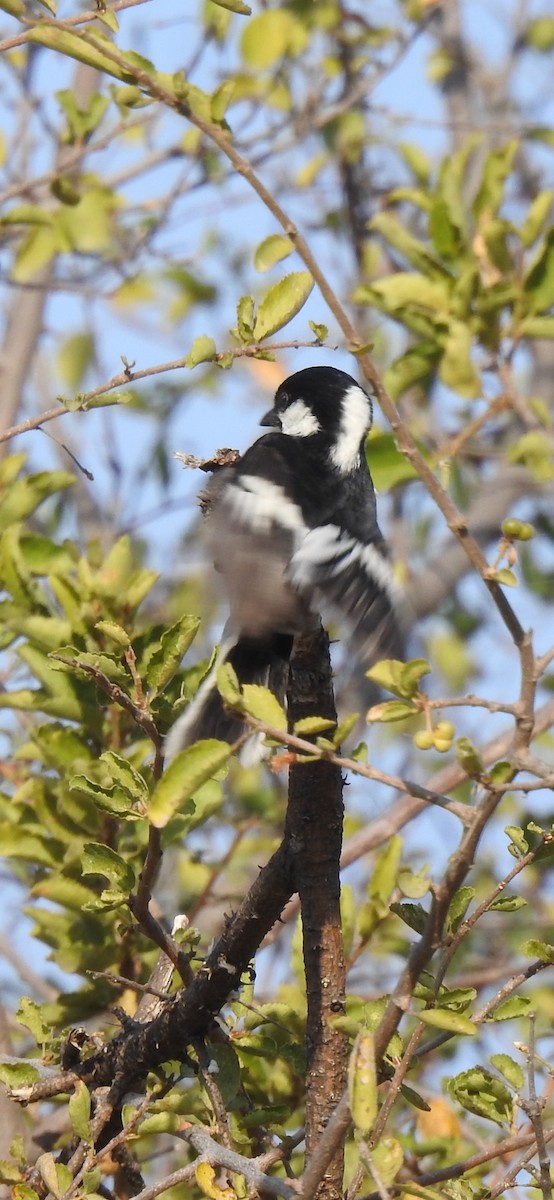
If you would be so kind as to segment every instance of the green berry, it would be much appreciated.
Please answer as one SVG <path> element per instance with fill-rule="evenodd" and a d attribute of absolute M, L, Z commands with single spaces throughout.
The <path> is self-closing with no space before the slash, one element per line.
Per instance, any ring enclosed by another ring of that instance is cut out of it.
<path fill-rule="evenodd" d="M 416 747 L 422 750 L 428 750 L 433 746 L 434 742 L 433 734 L 428 730 L 424 729 L 417 732 L 414 736 L 413 740 Z"/>
<path fill-rule="evenodd" d="M 507 518 L 502 523 L 501 529 L 504 536 L 509 539 L 514 540 L 528 541 L 534 537 L 535 531 L 533 525 L 515 518 Z"/>
<path fill-rule="evenodd" d="M 451 721 L 447 720 L 440 720 L 435 727 L 435 733 L 440 739 L 449 740 L 451 741 L 455 733 L 455 727 Z"/>
<path fill-rule="evenodd" d="M 441 753 L 445 753 L 451 748 L 452 742 L 452 738 L 441 738 L 436 736 L 433 743 L 436 750 Z"/>

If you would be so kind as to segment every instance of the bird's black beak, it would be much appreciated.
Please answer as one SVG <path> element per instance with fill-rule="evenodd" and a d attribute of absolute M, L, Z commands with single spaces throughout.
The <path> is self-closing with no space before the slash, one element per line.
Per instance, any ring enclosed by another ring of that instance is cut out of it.
<path fill-rule="evenodd" d="M 263 417 L 258 424 L 261 426 L 275 427 L 280 428 L 281 424 L 281 419 L 276 409 L 270 409 Z"/>

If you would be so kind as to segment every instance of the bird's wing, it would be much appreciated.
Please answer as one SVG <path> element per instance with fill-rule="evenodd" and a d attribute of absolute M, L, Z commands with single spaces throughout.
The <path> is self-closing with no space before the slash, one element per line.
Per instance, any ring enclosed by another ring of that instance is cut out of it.
<path fill-rule="evenodd" d="M 312 619 L 305 602 L 290 582 L 288 567 L 297 543 L 305 536 L 306 528 L 300 508 L 291 497 L 287 465 L 269 445 L 261 455 L 257 443 L 245 456 L 238 469 L 227 470 L 217 482 L 212 495 L 207 494 L 209 512 L 205 528 L 206 539 L 217 569 L 222 575 L 235 629 L 254 637 L 261 637 L 271 632 L 295 633 L 309 628 Z"/>
<path fill-rule="evenodd" d="M 292 556 L 290 568 L 291 581 L 301 594 L 311 597 L 315 607 L 337 613 L 357 654 L 365 665 L 385 656 L 403 657 L 402 620 L 402 595 L 389 562 L 384 541 L 380 537 L 368 544 L 359 541 L 336 524 L 327 524 L 308 530 Z"/>

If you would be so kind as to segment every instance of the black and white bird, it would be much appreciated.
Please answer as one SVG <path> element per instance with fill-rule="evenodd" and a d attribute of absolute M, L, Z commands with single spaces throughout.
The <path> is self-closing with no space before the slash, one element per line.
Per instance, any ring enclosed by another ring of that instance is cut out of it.
<path fill-rule="evenodd" d="M 283 698 L 294 635 L 313 630 L 321 615 L 335 617 L 358 661 L 367 668 L 376 658 L 401 655 L 400 613 L 401 599 L 377 521 L 375 494 L 365 455 L 365 441 L 372 422 L 372 401 L 354 379 L 341 370 L 326 366 L 306 368 L 285 380 L 277 390 L 273 407 L 259 423 L 272 429 L 250 447 L 236 465 L 217 471 L 203 494 L 206 500 L 205 538 L 216 568 L 221 574 L 230 611 L 216 663 L 187 709 L 174 725 L 166 741 L 167 759 L 199 738 L 212 737 L 233 741 L 242 733 L 241 719 L 226 711 L 215 681 L 220 662 L 232 663 L 240 682 L 266 685 Z"/>

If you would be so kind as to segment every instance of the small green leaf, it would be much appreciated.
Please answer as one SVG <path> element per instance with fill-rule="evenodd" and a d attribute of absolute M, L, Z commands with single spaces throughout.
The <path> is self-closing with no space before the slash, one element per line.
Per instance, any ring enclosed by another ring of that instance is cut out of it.
<path fill-rule="evenodd" d="M 420 1011 L 417 1014 L 418 1019 L 431 1026 L 454 1033 L 465 1035 L 474 1036 L 477 1032 L 477 1025 L 461 1013 L 442 1008 L 433 1008 Z"/>
<path fill-rule="evenodd" d="M 216 346 L 214 340 L 209 336 L 204 334 L 199 336 L 195 339 L 189 352 L 185 359 L 185 366 L 191 369 L 204 362 L 213 361 L 216 354 Z"/>
<path fill-rule="evenodd" d="M 520 995 L 515 995 L 508 998 L 497 1005 L 489 1015 L 488 1020 L 499 1021 L 517 1018 L 528 1015 L 531 1005 L 531 1000 L 527 997 Z"/>
<path fill-rule="evenodd" d="M 244 710 L 253 717 L 278 730 L 287 731 L 287 718 L 284 710 L 274 695 L 268 688 L 254 684 L 245 684 L 242 690 L 242 694 Z"/>
<path fill-rule="evenodd" d="M 242 15 L 251 15 L 251 8 L 242 0 L 212 0 L 217 6 L 232 12 Z"/>
<path fill-rule="evenodd" d="M 537 939 L 530 939 L 521 944 L 521 952 L 527 957 L 539 960 L 546 963 L 554 964 L 554 946 L 543 942 Z"/>
<path fill-rule="evenodd" d="M 418 711 L 414 706 L 399 700 L 388 701 L 372 706 L 368 711 L 366 715 L 366 719 L 368 723 L 379 722 L 390 722 L 402 720 L 414 716 Z"/>
<path fill-rule="evenodd" d="M 527 248 L 534 243 L 551 215 L 554 198 L 554 191 L 548 190 L 538 194 L 531 204 L 524 222 L 518 232 L 523 245 Z"/>
<path fill-rule="evenodd" d="M 67 1166 L 60 1162 L 56 1162 L 52 1154 L 48 1153 L 43 1153 L 37 1159 L 35 1165 L 35 1169 L 37 1169 L 52 1195 L 59 1200 L 72 1184 L 73 1180 L 71 1172 Z"/>
<path fill-rule="evenodd" d="M 231 748 L 227 743 L 213 739 L 207 739 L 190 746 L 176 755 L 164 772 L 153 793 L 148 812 L 149 819 L 156 828 L 163 828 L 176 813 L 193 816 L 195 811 L 192 797 L 201 785 L 218 773 L 227 763 L 231 754 Z"/>
<path fill-rule="evenodd" d="M 39 1080 L 40 1076 L 39 1070 L 30 1063 L 21 1061 L 13 1063 L 4 1063 L 0 1062 L 0 1081 L 5 1084 L 7 1088 L 14 1091 L 18 1089 L 30 1087 Z"/>
<path fill-rule="evenodd" d="M 19 1008 L 16 1014 L 16 1020 L 22 1025 L 29 1030 L 38 1045 L 48 1044 L 52 1035 L 52 1030 L 49 1024 L 45 1022 L 42 1015 L 41 1008 L 37 1003 L 28 997 L 24 996 L 21 999 Z"/>
<path fill-rule="evenodd" d="M 81 1139 L 87 1143 L 91 1144 L 91 1128 L 90 1124 L 91 1108 L 91 1097 L 87 1087 L 83 1081 L 79 1080 L 74 1091 L 70 1097 L 68 1106 L 69 1116 L 74 1133 Z"/>
<path fill-rule="evenodd" d="M 464 918 L 470 904 L 475 895 L 475 889 L 471 887 L 461 887 L 455 894 L 450 904 L 447 919 L 447 924 L 449 931 L 456 933 L 460 926 Z"/>
<path fill-rule="evenodd" d="M 386 492 L 402 483 L 417 477 L 417 473 L 408 460 L 398 449 L 393 434 L 377 432 L 371 432 L 366 444 L 366 456 L 376 490 L 380 492 Z"/>
<path fill-rule="evenodd" d="M 525 836 L 521 827 L 510 825 L 504 828 L 504 832 L 512 839 L 512 844 L 518 852 L 517 856 L 523 856 L 527 854 L 529 850 L 529 843 Z"/>
<path fill-rule="evenodd" d="M 527 901 L 522 896 L 513 896 L 504 894 L 497 897 L 488 907 L 488 911 L 509 912 L 514 912 L 527 905 Z"/>
<path fill-rule="evenodd" d="M 357 1130 L 366 1138 L 371 1132 L 378 1111 L 377 1094 L 377 1081 L 373 1035 L 361 1032 L 357 1037 L 349 1060 L 348 1077 L 349 1105 L 352 1118 Z"/>
<path fill-rule="evenodd" d="M 484 1118 L 491 1120 L 500 1125 L 510 1124 L 513 1116 L 513 1097 L 506 1085 L 489 1071 L 478 1065 L 447 1080 L 446 1086 L 448 1093 L 460 1103 L 464 1109 Z"/>
<path fill-rule="evenodd" d="M 112 885 L 111 889 L 106 889 L 102 894 L 102 900 L 111 903 L 119 903 L 130 895 L 135 885 L 135 878 L 133 869 L 125 860 L 110 847 L 100 843 L 86 843 L 83 849 L 82 870 L 84 875 L 92 874 L 106 876 Z"/>
<path fill-rule="evenodd" d="M 237 675 L 230 663 L 225 662 L 218 667 L 217 674 L 217 683 L 218 689 L 224 701 L 232 708 L 243 710 L 243 702 L 241 689 Z"/>
<path fill-rule="evenodd" d="M 497 1053 L 490 1056 L 491 1064 L 505 1077 L 509 1084 L 519 1091 L 523 1088 L 525 1080 L 523 1069 L 508 1055 L 503 1053 Z"/>
<path fill-rule="evenodd" d="M 298 736 L 304 737 L 321 733 L 335 727 L 335 721 L 320 717 L 306 717 L 297 721 L 294 726 L 294 733 Z"/>
<path fill-rule="evenodd" d="M 269 68 L 286 54 L 298 54 L 305 48 L 307 40 L 307 28 L 289 11 L 281 7 L 277 9 L 267 10 L 252 18 L 244 29 L 241 40 L 241 50 L 244 61 L 248 67 L 256 71 Z"/>
<path fill-rule="evenodd" d="M 278 262 L 281 261 L 290 255 L 294 249 L 294 245 L 289 238 L 282 235 L 271 235 L 264 239 L 257 248 L 254 255 L 254 265 L 256 270 L 262 273 L 267 271 Z"/>
<path fill-rule="evenodd" d="M 284 277 L 268 291 L 260 302 L 254 328 L 254 337 L 257 342 L 273 334 L 287 324 L 301 310 L 308 298 L 313 288 L 313 280 L 311 275 L 306 271 L 293 273 Z"/>
<path fill-rule="evenodd" d="M 481 777 L 485 770 L 483 761 L 479 753 L 473 745 L 469 738 L 465 737 L 461 737 L 455 740 L 455 749 L 456 757 L 465 772 L 471 777 Z"/>
<path fill-rule="evenodd" d="M 148 685 L 158 691 L 162 691 L 175 674 L 183 657 L 190 646 L 197 632 L 200 623 L 197 617 L 185 614 L 180 620 L 166 630 L 162 636 L 159 648 L 154 651 L 148 665 L 147 674 Z"/>
<path fill-rule="evenodd" d="M 428 914 L 420 904 L 415 904 L 408 902 L 393 902 L 390 906 L 390 911 L 396 915 L 410 928 L 414 930 L 419 934 L 423 933 L 428 920 Z"/>

